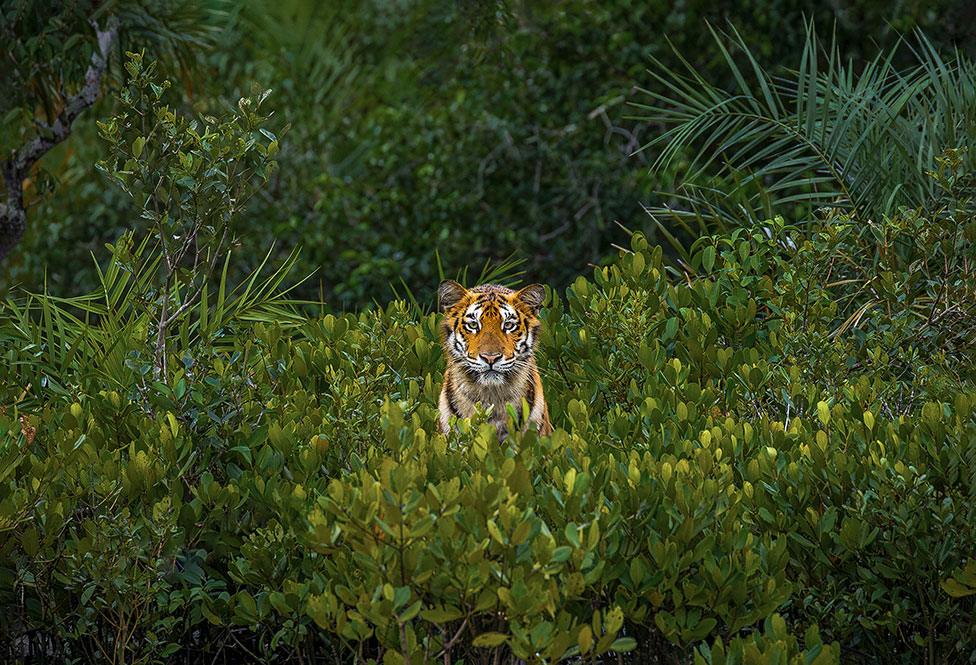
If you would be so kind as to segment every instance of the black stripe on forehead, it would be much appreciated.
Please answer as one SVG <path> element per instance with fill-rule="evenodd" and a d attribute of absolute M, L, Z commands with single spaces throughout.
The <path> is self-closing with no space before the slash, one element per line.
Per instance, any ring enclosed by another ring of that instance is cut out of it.
<path fill-rule="evenodd" d="M 513 320 L 520 321 L 521 319 L 518 309 L 510 303 L 506 302 L 499 306 L 499 310 L 500 312 L 506 320 Z"/>
<path fill-rule="evenodd" d="M 460 320 L 477 322 L 483 309 L 483 305 L 479 300 L 475 300 L 468 303 L 458 311 L 457 318 Z"/>
<path fill-rule="evenodd" d="M 480 297 L 479 297 L 475 304 L 481 309 L 481 319 L 490 318 L 501 318 L 501 310 L 499 301 L 494 294 L 486 294 Z"/>
<path fill-rule="evenodd" d="M 475 317 L 467 312 L 473 305 L 480 310 L 480 321 L 497 321 L 503 324 L 509 321 L 517 321 L 520 328 L 524 330 L 527 326 L 528 322 L 524 312 L 520 308 L 518 303 L 511 302 L 512 290 L 496 285 L 483 285 L 470 290 L 475 294 L 475 298 L 467 304 L 462 311 L 462 316 L 469 318 Z"/>

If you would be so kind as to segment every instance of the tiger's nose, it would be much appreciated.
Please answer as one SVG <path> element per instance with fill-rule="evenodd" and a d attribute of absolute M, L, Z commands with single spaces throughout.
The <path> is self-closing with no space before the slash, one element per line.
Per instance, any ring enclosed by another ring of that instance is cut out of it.
<path fill-rule="evenodd" d="M 492 365 L 502 357 L 502 354 L 480 354 L 480 358 L 484 361 L 490 366 Z"/>

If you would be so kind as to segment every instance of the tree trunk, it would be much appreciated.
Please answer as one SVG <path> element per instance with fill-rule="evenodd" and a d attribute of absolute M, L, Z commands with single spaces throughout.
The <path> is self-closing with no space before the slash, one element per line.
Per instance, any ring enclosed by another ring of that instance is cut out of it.
<path fill-rule="evenodd" d="M 42 125 L 40 134 L 16 151 L 7 159 L 2 162 L 2 173 L 5 189 L 5 201 L 0 204 L 0 262 L 19 243 L 25 233 L 27 220 L 22 183 L 38 160 L 52 148 L 66 139 L 70 134 L 72 124 L 79 114 L 93 104 L 98 99 L 101 89 L 101 81 L 107 67 L 109 52 L 116 38 L 118 30 L 118 18 L 113 16 L 108 18 L 104 30 L 93 22 L 98 46 L 92 54 L 83 85 L 78 93 L 66 99 L 63 108 L 51 125 Z"/>
<path fill-rule="evenodd" d="M 23 201 L 22 180 L 14 175 L 8 164 L 4 163 L 3 178 L 7 194 L 7 202 L 0 205 L 0 262 L 19 243 L 26 229 L 26 214 Z"/>

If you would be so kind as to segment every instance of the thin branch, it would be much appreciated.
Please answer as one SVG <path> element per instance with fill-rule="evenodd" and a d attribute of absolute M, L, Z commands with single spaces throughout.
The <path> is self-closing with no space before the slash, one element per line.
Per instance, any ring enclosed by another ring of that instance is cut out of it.
<path fill-rule="evenodd" d="M 223 253 L 222 250 L 228 234 L 226 226 L 221 238 L 208 261 L 206 270 L 203 274 L 203 278 L 197 286 L 194 293 L 170 315 L 164 318 L 164 326 L 168 326 L 181 316 L 188 309 L 196 303 L 200 296 L 210 274 L 212 274 L 217 260 Z M 195 260 L 193 273 L 195 276 L 197 264 Z"/>

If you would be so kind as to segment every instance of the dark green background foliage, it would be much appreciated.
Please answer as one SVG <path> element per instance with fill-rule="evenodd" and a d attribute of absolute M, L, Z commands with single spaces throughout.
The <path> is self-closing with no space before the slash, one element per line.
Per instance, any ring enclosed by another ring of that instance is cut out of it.
<path fill-rule="evenodd" d="M 252 93 L 252 84 L 275 90 L 267 105 L 276 110 L 272 130 L 283 130 L 280 173 L 236 225 L 242 248 L 235 263 L 243 272 L 257 263 L 274 240 L 280 257 L 301 245 L 301 271 L 317 273 L 301 292 L 342 308 L 385 301 L 402 278 L 421 299 L 431 294 L 438 273 L 435 249 L 448 273 L 516 253 L 533 278 L 560 287 L 612 254 L 611 243 L 626 244 L 626 235 L 614 222 L 656 233 L 640 204 L 664 202 L 655 192 L 672 190 L 674 171 L 649 171 L 655 152 L 628 155 L 662 132 L 662 126 L 628 119 L 634 85 L 654 86 L 647 70 L 652 56 L 671 66 L 679 63 L 668 41 L 717 86 L 734 83 L 705 22 L 723 28 L 732 20 L 756 56 L 773 71 L 796 66 L 805 39 L 804 16 L 814 18 L 826 36 L 834 29 L 843 54 L 859 61 L 916 27 L 924 27 L 937 45 L 971 44 L 967 2 L 806 3 L 793 0 L 742 3 L 598 2 L 452 2 L 433 0 L 391 3 L 366 0 L 320 3 L 298 0 L 245 4 L 155 2 L 102 3 L 96 15 L 122 14 L 121 50 L 145 46 L 178 76 L 178 105 L 209 113 Z M 44 280 L 61 293 L 80 293 L 96 283 L 88 255 L 138 223 L 133 209 L 91 167 L 102 155 L 92 119 L 114 112 L 108 99 L 80 118 L 73 138 L 42 161 L 43 170 L 28 187 L 30 228 L 19 252 L 5 263 L 0 285 L 21 282 L 36 289 Z M 83 71 L 91 38 L 84 19 L 93 12 L 86 2 L 66 3 L 56 12 L 51 4 L 5 0 L 2 42 L 16 45 L 3 60 L 20 64 L 5 70 L 4 150 L 29 133 L 38 102 L 49 102 L 53 77 L 75 82 Z M 117 58 L 113 86 L 121 84 Z"/>

